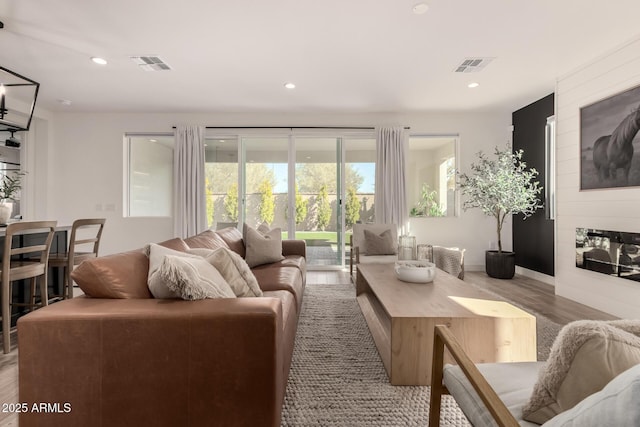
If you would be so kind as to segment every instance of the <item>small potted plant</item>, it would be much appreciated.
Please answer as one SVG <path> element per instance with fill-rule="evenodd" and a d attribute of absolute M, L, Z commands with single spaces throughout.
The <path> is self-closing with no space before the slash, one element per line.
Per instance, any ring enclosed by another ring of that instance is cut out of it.
<path fill-rule="evenodd" d="M 21 188 L 21 183 L 22 177 L 26 174 L 23 172 L 11 172 L 3 175 L 0 179 L 0 225 L 6 225 L 11 216 L 13 208 L 13 202 Z"/>
<path fill-rule="evenodd" d="M 539 172 L 534 168 L 527 169 L 526 163 L 522 160 L 523 150 L 513 151 L 509 143 L 503 151 L 496 147 L 495 152 L 496 159 L 491 159 L 481 152 L 477 154 L 479 162 L 471 164 L 471 174 L 459 174 L 460 180 L 459 186 L 466 198 L 463 205 L 464 209 L 479 207 L 485 215 L 492 216 L 496 219 L 496 227 L 498 242 L 498 250 L 487 250 L 486 255 L 486 273 L 493 278 L 511 279 L 515 273 L 515 253 L 502 250 L 501 232 L 506 218 L 513 214 L 522 214 L 525 219 L 543 206 L 539 198 L 542 188 L 536 178 Z"/>

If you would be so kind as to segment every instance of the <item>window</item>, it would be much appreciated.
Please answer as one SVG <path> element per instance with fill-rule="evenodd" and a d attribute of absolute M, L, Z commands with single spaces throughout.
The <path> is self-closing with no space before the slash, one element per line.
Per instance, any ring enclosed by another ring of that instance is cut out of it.
<path fill-rule="evenodd" d="M 409 137 L 409 146 L 407 158 L 407 172 L 406 176 L 407 198 L 409 205 L 410 217 L 444 217 L 456 215 L 456 158 L 457 136 L 427 136 L 417 135 Z"/>
<path fill-rule="evenodd" d="M 263 222 L 267 222 L 272 227 L 279 227 L 284 231 L 288 230 L 287 217 L 287 212 L 289 188 L 289 137 L 277 137 L 250 137 L 242 138 L 245 156 L 244 180 L 245 186 L 245 191 L 244 195 L 245 201 L 244 222 L 251 226 L 256 227 Z"/>
<path fill-rule="evenodd" d="M 173 135 L 127 135 L 125 139 L 127 158 L 127 181 L 125 190 L 127 195 L 124 215 L 130 217 L 168 217 L 172 215 L 173 155 L 174 139 Z"/>
<path fill-rule="evenodd" d="M 217 229 L 236 224 L 239 220 L 239 207 L 242 201 L 238 199 L 239 191 L 238 184 L 239 180 L 238 157 L 238 143 L 237 138 L 206 138 L 205 147 L 205 177 L 207 220 L 209 227 Z"/>
<path fill-rule="evenodd" d="M 376 142 L 375 138 L 356 138 L 353 137 L 344 139 L 345 163 L 345 186 L 347 211 L 346 220 L 347 229 L 350 230 L 353 224 L 357 222 L 366 223 L 375 221 L 374 215 L 376 154 Z M 357 215 L 353 215 L 354 210 L 349 208 L 354 204 L 353 194 L 359 204 Z"/>

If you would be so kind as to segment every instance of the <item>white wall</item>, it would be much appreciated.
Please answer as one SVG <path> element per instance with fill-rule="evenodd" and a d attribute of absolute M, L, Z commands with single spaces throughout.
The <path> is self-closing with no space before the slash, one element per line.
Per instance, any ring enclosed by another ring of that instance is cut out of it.
<path fill-rule="evenodd" d="M 502 145 L 511 137 L 508 128 L 511 121 L 510 112 L 490 113 L 457 114 L 451 113 L 367 114 L 171 114 L 59 113 L 55 115 L 53 144 L 49 151 L 52 161 L 50 180 L 54 193 L 48 211 L 61 223 L 69 224 L 77 217 L 103 216 L 107 218 L 102 247 L 103 254 L 139 247 L 150 241 L 158 241 L 173 237 L 172 220 L 168 218 L 123 218 L 123 135 L 127 132 L 171 132 L 173 125 L 185 123 L 224 126 L 368 126 L 402 125 L 410 126 L 413 133 L 460 134 L 459 164 L 466 172 L 476 152 L 482 150 L 491 152 L 496 145 Z M 411 220 L 411 230 L 418 238 L 418 242 L 467 248 L 466 265 L 468 269 L 482 269 L 484 265 L 484 252 L 495 239 L 494 222 L 476 210 L 462 213 L 456 218 L 420 218 Z M 506 224 L 502 241 L 511 242 L 511 225 Z M 103 210 L 108 205 L 113 205 L 114 211 Z M 96 205 L 102 205 L 103 211 L 96 211 Z"/>
<path fill-rule="evenodd" d="M 582 227 L 620 231 L 640 232 L 640 188 L 632 188 L 580 191 L 580 129 L 579 108 L 640 84 L 640 39 L 636 39 L 601 57 L 577 71 L 558 79 L 556 96 L 557 140 L 557 211 L 556 290 L 557 294 L 624 318 L 640 318 L 640 283 L 575 268 L 575 228 Z M 633 167 L 639 167 L 637 163 Z"/>

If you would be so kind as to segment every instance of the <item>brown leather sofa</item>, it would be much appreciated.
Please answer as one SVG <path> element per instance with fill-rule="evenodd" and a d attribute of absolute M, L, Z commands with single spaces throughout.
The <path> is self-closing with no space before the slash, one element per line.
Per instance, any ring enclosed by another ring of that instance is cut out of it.
<path fill-rule="evenodd" d="M 284 261 L 255 267 L 253 271 L 264 293 L 264 297 L 191 301 L 154 299 L 145 287 L 148 270 L 146 256 L 139 250 L 101 257 L 85 262 L 73 271 L 73 277 L 87 295 L 53 304 L 26 315 L 18 321 L 19 357 L 19 401 L 29 403 L 50 403 L 49 411 L 20 413 L 20 426 L 279 426 L 305 283 L 306 271 L 304 241 L 283 240 Z M 214 232 L 209 230 L 185 240 L 175 239 L 160 244 L 180 250 L 190 247 L 214 248 L 225 246 L 244 256 L 244 246 L 241 233 L 234 228 Z"/>

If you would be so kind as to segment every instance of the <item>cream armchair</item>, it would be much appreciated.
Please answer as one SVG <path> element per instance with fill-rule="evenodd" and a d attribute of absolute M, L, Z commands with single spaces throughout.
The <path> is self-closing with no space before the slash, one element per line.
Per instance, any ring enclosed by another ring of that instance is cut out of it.
<path fill-rule="evenodd" d="M 566 395 L 555 403 L 548 389 L 544 389 L 551 402 L 543 402 L 551 409 L 571 402 L 566 396 L 580 391 L 585 397 L 577 398 L 574 406 L 552 411 L 539 424 L 524 420 L 524 411 L 547 363 L 551 363 L 552 354 L 548 362 L 522 362 L 474 364 L 450 330 L 444 325 L 435 326 L 432 362 L 432 377 L 428 427 L 440 427 L 441 396 L 446 393 L 451 395 L 474 427 L 559 427 L 640 426 L 640 406 L 637 402 L 637 397 L 640 393 L 640 365 L 626 362 L 627 366 L 622 366 L 621 361 L 637 350 L 636 341 L 629 332 L 638 332 L 632 321 L 613 321 L 624 323 L 622 335 L 625 339 L 603 340 L 610 345 L 590 345 L 599 339 L 590 335 L 588 340 L 577 348 L 584 353 L 574 359 L 571 367 L 565 367 L 567 379 L 573 371 L 577 381 L 564 381 L 571 386 L 561 388 L 556 392 Z M 621 372 L 602 382 L 602 388 L 590 394 L 584 390 L 605 377 L 592 363 L 584 363 L 583 369 L 575 375 L 576 363 L 580 364 L 585 353 L 592 358 L 594 352 L 606 353 L 601 359 L 606 366 L 619 366 Z M 569 340 L 582 335 L 575 331 L 582 326 L 575 322 L 564 327 L 574 327 L 574 331 L 565 335 Z M 445 347 L 458 365 L 444 365 Z M 629 347 L 631 353 L 611 350 L 614 345 Z M 562 375 L 563 370 L 552 369 L 546 374 L 553 376 Z M 584 375 L 584 369 L 591 371 L 592 375 Z M 608 357 L 617 353 L 618 359 Z M 563 359 L 561 363 L 570 363 Z"/>
<path fill-rule="evenodd" d="M 356 265 L 360 263 L 394 263 L 397 259 L 397 224 L 354 224 L 350 241 L 351 246 L 350 257 L 350 274 L 353 280 L 356 270 Z M 365 237 L 365 229 L 379 235 L 385 231 L 389 230 L 395 246 L 395 253 L 384 255 L 369 255 Z"/>

